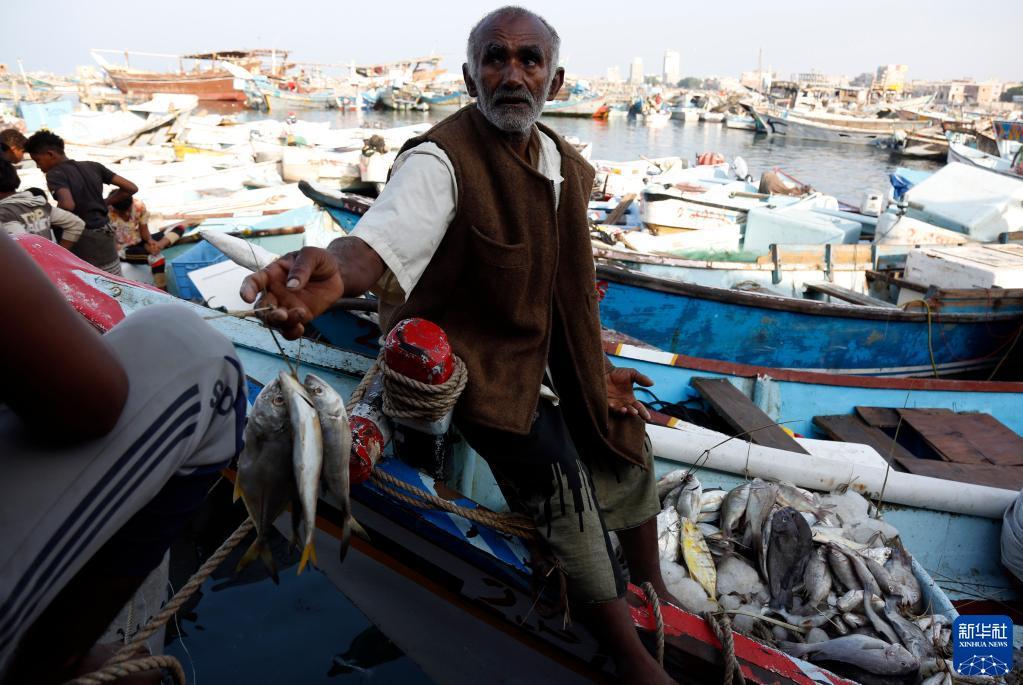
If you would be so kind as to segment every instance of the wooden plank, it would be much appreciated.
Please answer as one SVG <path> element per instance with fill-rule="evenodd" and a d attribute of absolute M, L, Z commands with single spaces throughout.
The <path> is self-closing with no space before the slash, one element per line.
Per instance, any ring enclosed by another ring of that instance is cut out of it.
<path fill-rule="evenodd" d="M 692 378 L 691 383 L 721 417 L 734 429 L 755 444 L 801 453 L 808 454 L 794 439 L 727 380 L 710 378 Z"/>
<path fill-rule="evenodd" d="M 900 420 L 897 412 L 894 408 L 876 407 L 856 406 L 855 412 L 863 422 L 870 426 L 881 429 L 896 428 Z"/>
<path fill-rule="evenodd" d="M 867 424 L 855 415 L 830 415 L 826 416 L 814 416 L 813 421 L 814 425 L 820 429 L 830 438 L 839 441 L 864 444 L 873 448 L 889 463 L 898 468 L 898 458 L 909 459 L 915 459 L 914 456 L 880 429 Z"/>
<path fill-rule="evenodd" d="M 607 216 L 604 223 L 608 225 L 614 225 L 618 223 L 636 198 L 636 194 L 631 193 L 623 196 L 621 200 L 618 204 Z"/>
<path fill-rule="evenodd" d="M 968 465 L 929 459 L 912 457 L 908 459 L 897 459 L 898 463 L 912 474 L 1011 490 L 1020 490 L 1023 486 L 1023 467 L 1008 467 L 988 465 Z"/>
<path fill-rule="evenodd" d="M 856 292 L 852 290 L 826 282 L 810 282 L 805 284 L 805 289 L 810 292 L 816 292 L 854 304 L 866 306 L 883 307 L 889 307 L 893 308 L 897 306 L 886 301 Z"/>
<path fill-rule="evenodd" d="M 898 409 L 899 413 L 905 423 L 920 435 L 927 445 L 948 462 L 963 464 L 1009 466 L 1023 466 L 1023 439 L 990 415 L 981 413 L 955 413 L 924 409 Z"/>

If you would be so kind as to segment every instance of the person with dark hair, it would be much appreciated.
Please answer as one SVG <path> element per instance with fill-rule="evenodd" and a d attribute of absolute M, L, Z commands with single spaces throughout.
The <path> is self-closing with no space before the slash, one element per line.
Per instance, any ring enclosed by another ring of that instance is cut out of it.
<path fill-rule="evenodd" d="M 454 412 L 454 424 L 470 446 L 487 461 L 511 509 L 532 517 L 549 553 L 532 555 L 533 578 L 544 584 L 554 572 L 565 574 L 572 608 L 616 662 L 620 682 L 666 685 L 673 681 L 641 643 L 625 599 L 624 573 L 614 553 L 608 530 L 617 532 L 632 583 L 650 582 L 662 600 L 677 603 L 666 587 L 660 570 L 656 517 L 659 512 L 651 452 L 645 448 L 646 407 L 635 397 L 634 386 L 654 383 L 634 368 L 613 368 L 602 347 L 587 208 L 595 171 L 572 145 L 539 121 L 545 102 L 555 98 L 565 79 L 558 62 L 560 39 L 551 24 L 522 7 L 504 7 L 487 14 L 469 33 L 463 76 L 468 93 L 477 100 L 405 143 L 395 162 L 390 180 L 351 236 L 336 239 L 325 249 L 309 247 L 282 257 L 244 280 L 240 296 L 262 308 L 262 319 L 292 339 L 303 334 L 306 324 L 341 298 L 373 290 L 379 294 L 380 326 L 385 335 L 406 318 L 421 317 L 441 326 L 468 371 L 468 381 Z"/>
<path fill-rule="evenodd" d="M 166 289 L 166 265 L 162 250 L 177 242 L 184 233 L 185 227 L 178 225 L 151 235 L 148 224 L 149 214 L 144 202 L 136 197 L 131 197 L 109 204 L 109 220 L 114 229 L 121 259 L 129 263 L 138 264 L 149 263 L 154 284 L 161 289 Z"/>
<path fill-rule="evenodd" d="M 131 315 L 101 335 L 69 305 L 57 287 L 15 241 L 0 232 L 0 289 L 10 294 L 0 338 L 0 508 L 0 683 L 61 683 L 81 673 L 83 661 L 113 619 L 163 557 L 230 460 L 241 450 L 246 408 L 246 378 L 232 343 L 182 304 L 154 305 Z"/>
<path fill-rule="evenodd" d="M 0 159 L 0 228 L 12 235 L 23 233 L 32 233 L 50 240 L 58 240 L 63 248 L 71 249 L 80 237 L 84 229 L 84 222 L 73 214 L 49 204 L 43 191 L 33 188 L 17 193 L 20 179 L 14 166 L 8 160 Z"/>
<path fill-rule="evenodd" d="M 24 159 L 26 138 L 19 130 L 12 128 L 0 131 L 0 153 L 4 159 L 12 164 L 18 164 Z"/>
<path fill-rule="evenodd" d="M 139 190 L 135 184 L 114 173 L 100 163 L 88 161 L 80 162 L 66 158 L 64 147 L 64 141 L 54 133 L 44 130 L 35 132 L 27 141 L 24 149 L 46 175 L 48 188 L 55 198 L 59 208 L 72 212 L 85 222 L 85 230 L 71 251 L 84 260 L 110 273 L 120 276 L 120 262 L 113 228 L 109 223 L 108 204 L 130 198 Z M 113 185 L 119 188 L 104 201 L 103 185 Z"/>

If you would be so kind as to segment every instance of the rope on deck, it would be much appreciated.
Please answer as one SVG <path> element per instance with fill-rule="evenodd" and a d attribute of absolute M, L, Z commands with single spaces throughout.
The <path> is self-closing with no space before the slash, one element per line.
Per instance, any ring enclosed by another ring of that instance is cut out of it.
<path fill-rule="evenodd" d="M 67 685 L 96 685 L 113 682 L 128 675 L 158 668 L 168 669 L 177 683 L 185 684 L 186 680 L 181 664 L 175 657 L 168 655 L 145 656 L 140 658 L 135 656 L 146 641 L 170 620 L 185 602 L 189 600 L 211 574 L 238 545 L 253 528 L 255 523 L 248 517 L 220 546 L 179 590 L 160 612 L 151 618 L 147 624 L 133 639 L 108 660 L 102 668 L 68 681 Z"/>
<path fill-rule="evenodd" d="M 645 594 L 652 611 L 655 621 L 656 649 L 656 657 L 659 664 L 663 667 L 664 663 L 665 642 L 664 623 L 661 611 L 659 599 L 653 585 L 649 582 L 643 582 L 641 588 Z"/>
<path fill-rule="evenodd" d="M 371 477 L 377 487 L 395 499 L 415 507 L 436 509 L 448 512 L 487 526 L 499 532 L 525 538 L 535 538 L 540 536 L 532 519 L 522 515 L 496 512 L 480 507 L 472 509 L 460 506 L 419 488 L 380 470 L 374 470 Z M 401 492 L 399 488 L 408 492 Z"/>
<path fill-rule="evenodd" d="M 709 611 L 702 615 L 721 644 L 724 662 L 724 672 L 723 685 L 732 685 L 736 683 L 745 685 L 746 681 L 735 653 L 734 641 L 729 617 L 725 614 L 717 615 Z"/>

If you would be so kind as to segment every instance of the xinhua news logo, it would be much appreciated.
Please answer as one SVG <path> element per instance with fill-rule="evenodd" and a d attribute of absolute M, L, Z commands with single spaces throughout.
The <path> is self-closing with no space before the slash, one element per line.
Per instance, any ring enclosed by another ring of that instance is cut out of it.
<path fill-rule="evenodd" d="M 965 676 L 1001 676 L 1007 674 L 1012 668 L 1012 621 L 1005 615 L 980 615 L 978 616 L 961 616 L 954 621 L 952 634 L 953 650 L 953 668 L 959 674 Z"/>

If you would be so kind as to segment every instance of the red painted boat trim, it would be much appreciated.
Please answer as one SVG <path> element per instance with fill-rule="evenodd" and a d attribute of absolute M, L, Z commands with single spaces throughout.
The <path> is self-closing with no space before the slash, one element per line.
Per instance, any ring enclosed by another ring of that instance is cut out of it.
<path fill-rule="evenodd" d="M 670 364 L 660 361 L 650 362 L 701 371 L 752 378 L 768 376 L 775 380 L 809 384 L 845 387 L 886 389 L 919 391 L 924 390 L 963 392 L 990 392 L 1023 393 L 1023 382 L 927 379 L 923 378 L 889 378 L 821 373 L 760 366 L 657 352 L 672 358 Z M 619 351 L 619 344 L 605 341 L 603 346 L 606 353 L 628 359 L 634 358 L 640 361 L 651 361 L 638 357 L 631 357 L 628 350 Z"/>
<path fill-rule="evenodd" d="M 119 303 L 109 294 L 92 286 L 77 275 L 76 271 L 93 273 L 125 286 L 157 290 L 152 287 L 104 272 L 89 264 L 52 242 L 32 234 L 21 234 L 14 238 L 56 286 L 66 300 L 98 330 L 106 332 L 126 317 Z"/>

